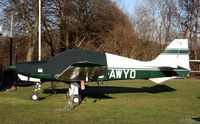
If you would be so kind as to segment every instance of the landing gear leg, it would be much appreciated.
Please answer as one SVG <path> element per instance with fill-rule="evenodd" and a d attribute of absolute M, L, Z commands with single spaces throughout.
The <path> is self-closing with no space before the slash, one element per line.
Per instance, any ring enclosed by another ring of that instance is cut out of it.
<path fill-rule="evenodd" d="M 70 98 L 69 101 L 71 103 L 74 105 L 79 105 L 81 101 L 79 93 L 79 86 L 80 88 L 79 83 L 78 85 L 75 81 L 75 83 L 71 83 L 70 86 L 69 90 L 69 94 L 68 94 Z"/>
<path fill-rule="evenodd" d="M 75 81 L 75 83 L 71 83 L 70 86 L 69 90 L 67 94 L 68 98 L 69 96 L 68 107 L 70 107 L 66 110 L 68 111 L 72 111 L 73 110 L 75 106 L 79 105 L 81 102 L 81 98 L 79 94 L 79 86 L 80 88 L 79 83 L 78 85 Z"/>
<path fill-rule="evenodd" d="M 32 93 L 31 99 L 34 101 L 39 100 L 39 95 L 38 91 L 42 90 L 41 89 L 41 84 L 40 83 L 36 83 L 35 89 L 33 95 Z"/>

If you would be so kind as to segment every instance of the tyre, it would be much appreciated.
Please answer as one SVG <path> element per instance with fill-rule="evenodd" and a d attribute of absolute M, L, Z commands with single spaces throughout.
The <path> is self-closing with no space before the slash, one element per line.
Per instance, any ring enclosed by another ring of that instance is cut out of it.
<path fill-rule="evenodd" d="M 74 95 L 72 99 L 73 101 L 72 100 L 73 104 L 78 105 L 81 103 L 81 97 L 78 95 Z"/>
<path fill-rule="evenodd" d="M 39 100 L 39 94 L 37 93 L 33 93 L 31 97 L 32 100 L 34 101 Z"/>

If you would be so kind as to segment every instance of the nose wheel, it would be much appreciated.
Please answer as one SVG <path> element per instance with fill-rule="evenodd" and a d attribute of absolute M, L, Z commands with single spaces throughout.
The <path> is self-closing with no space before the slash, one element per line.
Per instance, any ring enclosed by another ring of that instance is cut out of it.
<path fill-rule="evenodd" d="M 39 94 L 37 93 L 33 93 L 31 97 L 32 100 L 34 101 L 39 100 Z"/>
<path fill-rule="evenodd" d="M 39 95 L 38 91 L 42 90 L 41 89 L 41 84 L 40 83 L 36 83 L 35 89 L 33 94 L 31 96 L 31 100 L 35 101 L 38 100 L 39 100 Z"/>

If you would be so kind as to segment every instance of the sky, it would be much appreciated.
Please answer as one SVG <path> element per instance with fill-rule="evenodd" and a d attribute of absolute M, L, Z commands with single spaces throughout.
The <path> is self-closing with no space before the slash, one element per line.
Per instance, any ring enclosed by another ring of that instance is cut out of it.
<path fill-rule="evenodd" d="M 124 13 L 127 13 L 125 14 L 130 15 L 134 13 L 134 10 L 137 5 L 138 7 L 138 4 L 141 4 L 142 0 L 111 0 L 115 2 L 116 2 L 120 9 L 124 11 Z"/>

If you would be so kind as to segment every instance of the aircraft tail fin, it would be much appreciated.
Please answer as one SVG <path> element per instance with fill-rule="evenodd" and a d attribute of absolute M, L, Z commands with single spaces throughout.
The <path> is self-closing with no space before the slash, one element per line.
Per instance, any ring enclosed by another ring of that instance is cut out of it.
<path fill-rule="evenodd" d="M 190 70 L 189 61 L 189 57 L 188 40 L 186 39 L 176 39 L 174 40 L 173 40 L 161 54 L 155 59 L 152 61 L 154 62 L 158 65 L 162 67 L 162 66 L 165 67 L 178 68 L 182 68 Z"/>

